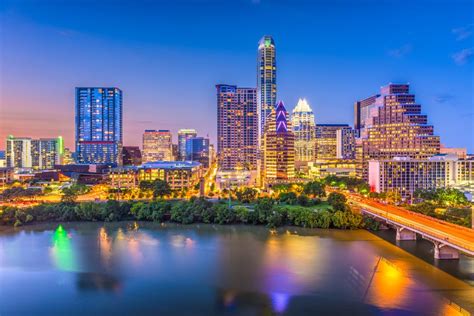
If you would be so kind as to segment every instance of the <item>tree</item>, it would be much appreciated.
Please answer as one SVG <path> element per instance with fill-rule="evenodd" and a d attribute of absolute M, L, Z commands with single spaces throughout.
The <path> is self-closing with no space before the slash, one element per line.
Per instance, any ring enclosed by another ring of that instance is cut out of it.
<path fill-rule="evenodd" d="M 158 179 L 153 181 L 153 197 L 156 198 L 162 198 L 171 194 L 171 188 L 169 184 L 165 181 Z"/>
<path fill-rule="evenodd" d="M 345 195 L 342 194 L 337 192 L 331 192 L 328 197 L 328 198 L 327 202 L 331 205 L 334 211 L 345 211 L 346 209 L 346 204 L 345 204 L 347 200 L 345 196 Z"/>
<path fill-rule="evenodd" d="M 62 202 L 71 204 L 72 203 L 76 202 L 77 198 L 78 198 L 79 192 L 76 190 L 71 186 L 71 187 L 66 188 L 62 189 L 63 196 L 62 194 L 61 200 Z"/>
<path fill-rule="evenodd" d="M 304 187 L 303 192 L 308 195 L 314 197 L 323 197 L 327 194 L 325 194 L 324 186 L 325 185 L 320 182 L 316 181 L 313 181 L 306 183 Z"/>
<path fill-rule="evenodd" d="M 258 192 L 256 189 L 247 187 L 236 191 L 236 196 L 239 201 L 243 203 L 250 203 L 254 201 L 257 197 Z"/>

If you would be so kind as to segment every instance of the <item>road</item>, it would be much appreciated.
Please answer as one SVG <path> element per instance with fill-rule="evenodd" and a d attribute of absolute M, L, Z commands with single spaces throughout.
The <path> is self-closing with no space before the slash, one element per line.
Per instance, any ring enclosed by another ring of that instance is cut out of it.
<path fill-rule="evenodd" d="M 383 204 L 373 200 L 365 198 L 355 194 L 346 194 L 348 201 L 359 207 L 397 223 L 414 229 L 429 236 L 444 240 L 472 253 L 474 253 L 474 230 L 464 227 L 449 223 L 401 208 L 396 206 Z"/>

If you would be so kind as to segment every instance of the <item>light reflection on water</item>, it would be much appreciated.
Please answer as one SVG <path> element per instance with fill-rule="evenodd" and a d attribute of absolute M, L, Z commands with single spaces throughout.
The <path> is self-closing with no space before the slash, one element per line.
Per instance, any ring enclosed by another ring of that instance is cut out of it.
<path fill-rule="evenodd" d="M 322 314 L 349 313 L 354 315 L 372 313 L 398 312 L 433 315 L 458 315 L 474 308 L 474 288 L 457 279 L 365 231 L 335 231 L 290 229 L 272 233 L 263 227 L 233 226 L 180 226 L 145 223 L 116 223 L 110 224 L 80 223 L 45 227 L 34 227 L 0 234 L 0 276 L 2 292 L 9 293 L 8 299 L 0 294 L 0 315 L 14 313 L 34 314 L 94 313 L 101 312 L 125 314 L 157 314 L 178 315 L 192 310 L 194 315 L 235 314 L 299 314 L 318 313 Z M 21 303 L 26 293 L 36 293 L 27 305 Z M 36 256 L 32 257 L 27 253 L 33 244 Z"/>

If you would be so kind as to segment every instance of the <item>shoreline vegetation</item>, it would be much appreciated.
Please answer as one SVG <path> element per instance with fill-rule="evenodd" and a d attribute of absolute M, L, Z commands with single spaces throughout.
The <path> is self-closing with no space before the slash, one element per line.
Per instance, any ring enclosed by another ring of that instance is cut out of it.
<path fill-rule="evenodd" d="M 225 224 L 233 224 L 263 225 L 273 229 L 282 226 L 295 226 L 307 228 L 361 229 L 360 228 L 378 229 L 378 223 L 359 214 L 353 213 L 345 203 L 341 201 L 342 194 L 336 193 L 331 193 L 328 199 L 330 202 L 315 201 L 313 205 L 309 206 L 292 205 L 268 198 L 262 198 L 249 203 L 229 204 L 228 201 L 220 200 L 213 202 L 204 198 L 192 198 L 188 200 L 175 200 L 133 201 L 121 202 L 114 200 L 110 200 L 103 203 L 89 202 L 76 203 L 72 202 L 65 202 L 49 204 L 42 204 L 23 209 L 12 207 L 5 207 L 0 214 L 0 224 L 17 227 L 23 225 L 50 222 L 73 222 L 77 221 L 94 222 L 113 222 L 133 220 L 142 221 L 179 223 L 184 225 L 198 223 L 227 225 Z"/>

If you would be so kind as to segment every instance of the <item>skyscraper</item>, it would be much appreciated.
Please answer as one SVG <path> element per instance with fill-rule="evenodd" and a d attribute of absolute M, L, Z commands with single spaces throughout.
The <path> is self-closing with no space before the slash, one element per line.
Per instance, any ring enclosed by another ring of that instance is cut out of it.
<path fill-rule="evenodd" d="M 271 36 L 265 35 L 260 40 L 258 44 L 257 71 L 257 97 L 259 121 L 258 131 L 259 131 L 258 137 L 261 138 L 267 117 L 276 106 L 277 91 L 276 80 L 276 53 L 274 40 Z"/>
<path fill-rule="evenodd" d="M 173 161 L 172 146 L 172 135 L 170 130 L 145 130 L 143 137 L 142 163 L 161 161 Z"/>
<path fill-rule="evenodd" d="M 216 85 L 217 93 L 217 149 L 219 169 L 224 170 L 234 170 L 237 168 L 241 168 L 249 170 L 255 170 L 257 161 L 258 133 L 258 122 L 256 92 L 256 88 L 238 88 L 237 86 L 220 84 Z"/>
<path fill-rule="evenodd" d="M 185 156 L 186 161 L 196 161 L 202 164 L 204 168 L 208 168 L 210 164 L 210 156 L 209 139 L 202 137 L 195 137 L 187 139 L 186 144 L 186 158 Z"/>
<path fill-rule="evenodd" d="M 122 91 L 117 88 L 89 87 L 76 88 L 76 102 L 75 113 L 76 127 L 75 136 L 77 163 L 90 163 L 121 164 L 121 155 L 123 135 L 122 126 Z"/>
<path fill-rule="evenodd" d="M 288 118 L 288 114 L 281 100 L 267 118 L 262 144 L 264 149 L 263 156 L 263 176 L 265 184 L 283 182 L 295 178 L 295 160 L 294 135 L 291 129 L 291 123 Z"/>
<path fill-rule="evenodd" d="M 369 117 L 371 121 L 365 132 L 361 136 L 359 143 L 362 148 L 357 151 L 359 167 L 358 174 L 366 180 L 368 176 L 368 160 L 374 160 L 391 159 L 395 157 L 405 157 L 419 159 L 424 159 L 439 153 L 440 149 L 440 142 L 439 137 L 434 135 L 434 129 L 432 125 L 428 125 L 427 121 L 427 116 L 421 113 L 421 105 L 415 102 L 415 95 L 410 93 L 408 84 L 390 84 L 381 88 L 381 92 L 375 103 L 380 105 L 376 107 L 376 113 Z"/>
<path fill-rule="evenodd" d="M 7 167 L 18 168 L 22 169 L 25 168 L 32 168 L 31 142 L 31 138 L 23 137 L 14 137 L 11 135 L 7 137 L 6 146 L 6 161 Z"/>
<path fill-rule="evenodd" d="M 178 132 L 178 155 L 177 160 L 186 160 L 186 143 L 187 139 L 192 138 L 197 136 L 197 133 L 195 129 L 180 129 Z"/>
<path fill-rule="evenodd" d="M 313 161 L 315 158 L 315 142 L 316 138 L 315 133 L 315 122 L 314 113 L 305 99 L 299 99 L 297 104 L 292 113 L 292 125 L 295 138 L 295 163 Z"/>

